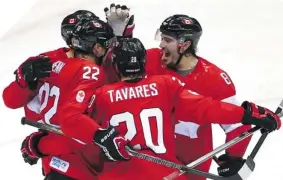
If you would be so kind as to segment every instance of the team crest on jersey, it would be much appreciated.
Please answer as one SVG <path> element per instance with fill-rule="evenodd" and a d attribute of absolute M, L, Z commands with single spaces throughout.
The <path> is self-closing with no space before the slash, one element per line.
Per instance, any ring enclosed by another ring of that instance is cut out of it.
<path fill-rule="evenodd" d="M 52 64 L 52 72 L 54 72 L 58 74 L 59 74 L 62 69 L 65 65 L 65 63 L 61 61 L 56 61 L 56 62 Z"/>
<path fill-rule="evenodd" d="M 81 91 L 78 91 L 76 98 L 77 102 L 81 103 L 81 101 L 82 103 L 85 97 L 85 92 L 83 90 L 79 90 Z"/>

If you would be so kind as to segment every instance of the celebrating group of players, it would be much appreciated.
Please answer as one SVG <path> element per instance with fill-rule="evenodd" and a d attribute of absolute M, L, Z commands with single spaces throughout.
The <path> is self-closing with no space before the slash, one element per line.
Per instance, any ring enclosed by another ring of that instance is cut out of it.
<path fill-rule="evenodd" d="M 47 124 L 62 130 L 64 136 L 42 130 L 37 131 L 26 137 L 22 143 L 21 150 L 24 161 L 32 165 L 41 159 L 45 180 L 106 180 L 110 179 L 127 180 L 161 179 L 176 170 L 151 162 L 131 157 L 125 149 L 126 145 L 137 151 L 181 164 L 187 164 L 211 151 L 213 147 L 211 123 L 220 124 L 227 136 L 227 142 L 250 129 L 252 125 L 260 126 L 271 132 L 280 128 L 281 124 L 279 117 L 266 108 L 258 106 L 251 102 L 246 101 L 237 105 L 235 88 L 228 74 L 213 64 L 196 55 L 197 44 L 202 34 L 202 28 L 200 24 L 195 18 L 184 15 L 174 15 L 165 19 L 161 24 L 156 37 L 161 37 L 160 47 L 146 50 L 140 40 L 132 37 L 134 28 L 134 16 L 129 14 L 129 9 L 125 6 L 111 4 L 110 8 L 105 8 L 107 22 L 102 21 L 92 12 L 84 10 L 77 11 L 65 17 L 61 25 L 61 35 L 69 47 L 47 52 L 29 58 L 21 64 L 14 73 L 17 78 L 3 92 L 3 98 L 7 107 L 14 109 L 25 107 L 25 118 Z M 246 160 L 242 158 L 251 139 L 247 139 L 230 148 L 218 158 L 220 166 L 218 170 L 220 176 L 230 176 L 237 172 Z M 188 173 L 176 179 L 204 180 L 205 178 Z M 208 172 L 211 164 L 211 159 L 196 167 L 203 171 Z"/>

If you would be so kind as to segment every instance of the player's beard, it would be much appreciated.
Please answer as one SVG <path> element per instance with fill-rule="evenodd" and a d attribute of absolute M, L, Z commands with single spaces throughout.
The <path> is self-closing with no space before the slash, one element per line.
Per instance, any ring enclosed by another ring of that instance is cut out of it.
<path fill-rule="evenodd" d="M 161 58 L 164 64 L 164 66 L 165 64 L 167 68 L 175 70 L 176 68 L 176 61 L 178 60 L 179 56 L 177 53 L 172 53 L 168 50 L 164 49 L 162 49 L 162 58 Z"/>

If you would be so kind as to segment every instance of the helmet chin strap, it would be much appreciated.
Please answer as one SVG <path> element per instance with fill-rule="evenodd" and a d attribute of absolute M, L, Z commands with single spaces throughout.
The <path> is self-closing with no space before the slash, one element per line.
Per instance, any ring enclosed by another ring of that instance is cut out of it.
<path fill-rule="evenodd" d="M 184 42 L 181 43 L 181 41 L 178 45 L 178 51 L 179 57 L 176 62 L 175 65 L 176 68 L 178 64 L 179 65 L 180 62 L 184 55 L 184 53 L 181 53 L 181 48 L 185 45 L 186 41 Z M 184 52 L 186 51 L 185 49 Z"/>
<path fill-rule="evenodd" d="M 177 68 L 177 64 L 178 66 L 180 62 L 184 54 L 185 53 L 181 53 L 181 49 L 183 45 L 179 44 L 178 47 L 178 51 L 179 57 L 176 62 L 175 65 L 175 69 L 177 69 L 176 66 Z"/>
<path fill-rule="evenodd" d="M 183 53 L 179 53 L 179 57 L 176 62 L 175 65 L 176 68 L 177 66 L 177 64 L 178 66 L 184 54 Z"/>

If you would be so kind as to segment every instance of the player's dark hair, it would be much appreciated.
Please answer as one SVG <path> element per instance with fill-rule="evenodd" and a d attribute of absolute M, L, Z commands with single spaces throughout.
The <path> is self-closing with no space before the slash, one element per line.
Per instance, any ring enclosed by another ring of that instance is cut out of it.
<path fill-rule="evenodd" d="M 186 56 L 190 54 L 196 57 L 197 47 L 197 45 L 202 34 L 202 28 L 200 24 L 195 18 L 180 14 L 179 16 L 178 14 L 169 17 L 164 20 L 160 26 L 160 31 L 165 34 L 173 37 L 177 39 L 178 41 L 183 42 L 189 41 L 192 43 L 191 44 L 188 49 L 187 48 L 183 54 L 183 55 L 187 55 Z M 180 62 L 181 58 L 181 56 L 179 60 Z M 177 61 L 176 65 L 179 63 Z"/>

